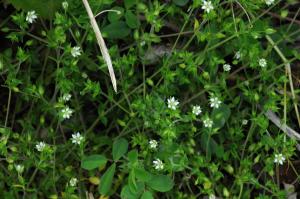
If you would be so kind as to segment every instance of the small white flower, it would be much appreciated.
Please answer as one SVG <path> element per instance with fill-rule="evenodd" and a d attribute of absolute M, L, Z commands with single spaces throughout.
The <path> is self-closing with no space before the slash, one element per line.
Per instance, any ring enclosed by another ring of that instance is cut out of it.
<path fill-rule="evenodd" d="M 206 12 L 208 13 L 212 10 L 214 9 L 214 8 L 211 1 L 207 1 L 203 0 L 203 3 L 201 8 Z"/>
<path fill-rule="evenodd" d="M 67 105 L 65 108 L 61 110 L 62 117 L 65 119 L 69 119 L 71 116 L 73 112 L 72 108 L 71 110 Z"/>
<path fill-rule="evenodd" d="M 78 132 L 73 134 L 72 133 L 72 138 L 71 139 L 72 143 L 80 145 L 84 140 L 84 137 Z"/>
<path fill-rule="evenodd" d="M 215 108 L 219 108 L 222 102 L 220 101 L 218 97 L 212 97 L 209 99 L 210 103 L 210 107 Z"/>
<path fill-rule="evenodd" d="M 162 161 L 161 160 L 157 158 L 157 159 L 153 161 L 153 165 L 156 170 L 163 170 L 164 169 L 164 165 Z"/>
<path fill-rule="evenodd" d="M 45 147 L 46 149 L 46 144 L 43 142 L 38 142 L 40 143 L 36 144 L 36 149 L 40 152 L 44 151 Z"/>
<path fill-rule="evenodd" d="M 26 21 L 31 24 L 31 23 L 35 22 L 36 18 L 37 20 L 37 15 L 35 11 L 29 11 L 26 16 Z"/>
<path fill-rule="evenodd" d="M 265 67 L 267 66 L 267 62 L 264 58 L 260 58 L 262 59 L 259 59 L 259 65 L 264 68 Z"/>
<path fill-rule="evenodd" d="M 248 120 L 244 119 L 242 122 L 243 125 L 247 125 L 248 124 Z"/>
<path fill-rule="evenodd" d="M 150 149 L 156 149 L 158 145 L 158 142 L 155 140 L 151 140 L 150 139 L 149 144 Z"/>
<path fill-rule="evenodd" d="M 198 105 L 196 105 L 192 107 L 192 113 L 197 116 L 201 114 L 202 112 L 201 107 Z"/>
<path fill-rule="evenodd" d="M 24 169 L 24 166 L 22 165 L 18 165 L 20 164 L 16 165 L 15 166 L 16 171 L 20 174 L 23 173 Z"/>
<path fill-rule="evenodd" d="M 77 185 L 78 179 L 76 178 L 71 178 L 69 182 L 70 186 L 75 187 Z"/>
<path fill-rule="evenodd" d="M 239 51 L 237 51 L 234 56 L 235 59 L 238 60 L 241 58 L 241 52 Z"/>
<path fill-rule="evenodd" d="M 146 42 L 145 41 L 141 41 L 140 44 L 141 46 L 145 46 Z"/>
<path fill-rule="evenodd" d="M 285 162 L 285 157 L 281 154 L 275 154 L 274 163 L 279 163 L 277 164 L 283 165 L 284 160 Z"/>
<path fill-rule="evenodd" d="M 171 110 L 176 110 L 178 105 L 179 105 L 178 99 L 177 101 L 174 97 L 172 97 L 167 100 L 168 106 L 168 108 L 173 109 Z"/>
<path fill-rule="evenodd" d="M 67 1 L 63 1 L 65 2 L 62 2 L 62 5 L 63 9 L 67 10 L 69 5 Z"/>
<path fill-rule="evenodd" d="M 223 66 L 223 70 L 227 72 L 229 72 L 231 69 L 231 65 L 227 64 L 224 64 Z"/>
<path fill-rule="evenodd" d="M 211 128 L 213 124 L 213 121 L 211 119 L 207 118 L 203 121 L 204 126 L 207 128 Z"/>
<path fill-rule="evenodd" d="M 275 1 L 276 0 L 265 0 L 265 2 L 268 6 L 272 5 Z"/>
<path fill-rule="evenodd" d="M 209 197 L 209 199 L 216 199 L 216 196 L 214 194 L 210 194 Z"/>
<path fill-rule="evenodd" d="M 67 93 L 68 94 L 64 94 L 62 97 L 62 100 L 65 102 L 69 101 L 71 98 L 71 94 Z"/>
<path fill-rule="evenodd" d="M 72 48 L 71 51 L 72 56 L 76 58 L 77 57 L 81 55 L 81 48 L 78 46 L 76 46 Z"/>

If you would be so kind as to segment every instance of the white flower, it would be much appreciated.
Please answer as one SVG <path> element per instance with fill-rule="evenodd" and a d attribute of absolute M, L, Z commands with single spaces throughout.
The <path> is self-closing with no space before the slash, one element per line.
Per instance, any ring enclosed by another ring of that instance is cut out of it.
<path fill-rule="evenodd" d="M 72 134 L 72 138 L 71 139 L 72 143 L 77 144 L 79 145 L 83 142 L 84 138 L 79 132 Z"/>
<path fill-rule="evenodd" d="M 213 124 L 213 121 L 211 119 L 207 118 L 203 121 L 204 126 L 208 128 L 211 128 Z"/>
<path fill-rule="evenodd" d="M 71 98 L 71 94 L 67 93 L 68 94 L 64 94 L 62 97 L 62 100 L 65 102 L 69 101 Z"/>
<path fill-rule="evenodd" d="M 63 9 L 67 10 L 69 5 L 67 1 L 63 1 L 65 2 L 62 2 L 62 5 Z"/>
<path fill-rule="evenodd" d="M 146 42 L 145 41 L 141 41 L 140 44 L 141 46 L 145 46 Z"/>
<path fill-rule="evenodd" d="M 248 120 L 244 119 L 242 122 L 243 125 L 247 125 L 248 124 Z"/>
<path fill-rule="evenodd" d="M 81 55 L 81 48 L 78 46 L 76 46 L 72 48 L 71 51 L 72 56 L 76 58 L 77 57 Z"/>
<path fill-rule="evenodd" d="M 65 119 L 69 119 L 71 116 L 73 112 L 72 108 L 71 110 L 67 105 L 65 108 L 61 110 L 62 117 Z"/>
<path fill-rule="evenodd" d="M 23 173 L 24 170 L 24 166 L 22 165 L 15 165 L 15 168 L 16 170 L 19 174 Z"/>
<path fill-rule="evenodd" d="M 229 72 L 231 69 L 231 65 L 227 64 L 224 64 L 223 66 L 223 70 L 227 72 Z"/>
<path fill-rule="evenodd" d="M 40 143 L 36 144 L 36 149 L 40 152 L 41 152 L 46 148 L 46 144 L 43 142 L 38 142 Z"/>
<path fill-rule="evenodd" d="M 158 142 L 155 140 L 150 140 L 149 143 L 149 147 L 152 149 L 156 149 L 158 145 Z"/>
<path fill-rule="evenodd" d="M 75 187 L 78 181 L 78 179 L 76 178 L 71 178 L 69 182 L 70 186 Z"/>
<path fill-rule="evenodd" d="M 35 11 L 29 11 L 28 13 L 27 11 L 26 20 L 27 22 L 31 24 L 32 23 L 37 19 L 37 15 Z"/>
<path fill-rule="evenodd" d="M 173 97 L 169 98 L 167 101 L 168 105 L 168 109 L 169 108 L 173 110 L 176 110 L 179 103 L 178 100 L 177 100 Z"/>
<path fill-rule="evenodd" d="M 215 108 L 219 108 L 221 103 L 223 103 L 217 98 L 219 97 L 212 97 L 209 99 L 210 103 L 210 107 Z"/>
<path fill-rule="evenodd" d="M 203 0 L 203 3 L 201 8 L 206 12 L 208 13 L 212 10 L 214 9 L 214 8 L 211 1 L 207 1 Z"/>
<path fill-rule="evenodd" d="M 234 56 L 235 59 L 239 60 L 241 57 L 241 52 L 239 51 L 237 51 Z"/>
<path fill-rule="evenodd" d="M 285 157 L 281 154 L 275 154 L 274 163 L 279 163 L 277 164 L 283 165 L 284 160 L 285 162 Z"/>
<path fill-rule="evenodd" d="M 216 199 L 216 196 L 214 194 L 210 194 L 209 197 L 209 199 Z"/>
<path fill-rule="evenodd" d="M 157 159 L 153 161 L 153 165 L 156 170 L 163 170 L 164 169 L 164 165 L 162 161 L 161 160 L 157 158 Z"/>
<path fill-rule="evenodd" d="M 268 6 L 272 5 L 275 1 L 276 0 L 265 0 L 265 2 Z"/>
<path fill-rule="evenodd" d="M 202 112 L 201 107 L 198 105 L 196 105 L 192 107 L 192 113 L 197 116 L 201 114 Z"/>
<path fill-rule="evenodd" d="M 265 67 L 267 66 L 267 62 L 264 58 L 260 58 L 262 59 L 259 59 L 259 65 L 264 68 Z"/>

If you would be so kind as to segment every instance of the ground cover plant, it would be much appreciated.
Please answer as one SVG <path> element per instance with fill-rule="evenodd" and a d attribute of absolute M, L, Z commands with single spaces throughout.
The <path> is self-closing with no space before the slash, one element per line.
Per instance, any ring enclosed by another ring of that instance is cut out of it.
<path fill-rule="evenodd" d="M 177 198 L 181 199 L 206 198 L 234 198 L 238 199 L 255 198 L 298 198 L 300 164 L 299 160 L 300 120 L 298 104 L 300 64 L 299 44 L 300 38 L 300 3 L 295 0 L 229 0 L 225 1 L 187 0 L 144 1 L 132 0 L 88 0 L 107 46 L 117 83 L 116 93 L 107 66 L 107 58 L 103 57 L 82 0 L 1 0 L 0 5 L 0 72 L 1 76 L 0 147 L 0 198 L 10 199 L 21 198 L 89 198 L 121 198 L 126 199 Z"/>

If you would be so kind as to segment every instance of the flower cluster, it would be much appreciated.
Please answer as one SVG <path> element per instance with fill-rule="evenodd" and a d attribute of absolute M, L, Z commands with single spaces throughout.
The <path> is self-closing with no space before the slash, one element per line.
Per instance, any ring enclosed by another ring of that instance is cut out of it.
<path fill-rule="evenodd" d="M 158 142 L 155 140 L 151 140 L 150 139 L 149 144 L 150 149 L 156 149 L 158 145 Z"/>
<path fill-rule="evenodd" d="M 223 69 L 225 72 L 229 72 L 231 69 L 231 65 L 227 64 L 225 64 L 223 65 Z"/>
<path fill-rule="evenodd" d="M 157 170 L 163 170 L 164 169 L 164 165 L 162 161 L 161 160 L 157 158 L 157 160 L 156 158 L 153 162 L 153 167 Z"/>
<path fill-rule="evenodd" d="M 267 62 L 264 58 L 260 58 L 262 59 L 259 59 L 259 66 L 261 66 L 263 68 L 267 66 Z"/>

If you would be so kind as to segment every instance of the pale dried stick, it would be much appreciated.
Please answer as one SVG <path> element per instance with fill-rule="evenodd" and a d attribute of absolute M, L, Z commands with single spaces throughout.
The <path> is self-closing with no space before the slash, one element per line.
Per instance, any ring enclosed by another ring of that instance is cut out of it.
<path fill-rule="evenodd" d="M 101 51 L 103 57 L 108 67 L 109 72 L 114 90 L 117 92 L 117 85 L 113 67 L 112 64 L 112 62 L 109 54 L 106 45 L 99 28 L 94 15 L 87 0 L 82 0 L 87 12 L 91 22 L 92 27 L 95 33 L 97 41 Z"/>
<path fill-rule="evenodd" d="M 286 71 L 288 75 L 290 86 L 292 97 L 293 102 L 296 115 L 299 127 L 300 125 L 300 115 L 298 109 L 298 107 L 296 101 L 296 96 L 294 90 L 293 82 L 292 77 L 291 67 L 290 64 L 286 58 L 278 47 L 275 43 L 271 38 L 271 37 L 267 35 L 266 38 L 273 47 L 284 63 L 285 65 Z"/>

